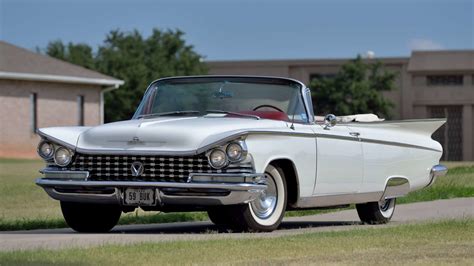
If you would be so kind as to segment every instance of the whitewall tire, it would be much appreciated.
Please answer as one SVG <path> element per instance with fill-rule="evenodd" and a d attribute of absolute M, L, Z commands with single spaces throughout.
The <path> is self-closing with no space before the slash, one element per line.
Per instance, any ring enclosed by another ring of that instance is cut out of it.
<path fill-rule="evenodd" d="M 287 203 L 287 191 L 286 182 L 283 170 L 270 164 L 266 169 L 265 173 L 267 180 L 267 190 L 261 194 L 259 198 L 248 204 L 228 207 L 231 212 L 232 222 L 231 228 L 246 231 L 272 231 L 278 228 L 281 222 L 285 212 Z"/>
<path fill-rule="evenodd" d="M 394 213 L 396 204 L 396 199 L 395 198 L 391 199 L 388 199 L 377 202 L 371 202 L 363 204 L 356 204 L 356 208 L 359 216 L 362 222 L 369 224 L 381 224 L 388 223 L 391 219 Z"/>

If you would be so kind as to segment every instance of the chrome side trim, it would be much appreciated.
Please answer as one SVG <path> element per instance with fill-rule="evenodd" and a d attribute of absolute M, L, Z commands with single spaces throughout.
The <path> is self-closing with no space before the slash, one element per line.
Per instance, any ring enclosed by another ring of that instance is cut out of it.
<path fill-rule="evenodd" d="M 392 177 L 387 180 L 387 182 L 385 188 L 384 193 L 381 199 L 390 199 L 399 197 L 404 196 L 410 191 L 410 186 L 409 181 L 407 178 L 401 177 Z"/>
<path fill-rule="evenodd" d="M 344 122 L 346 123 L 340 122 L 342 124 L 348 124 L 363 125 L 380 124 L 384 124 L 403 123 L 422 122 L 441 122 L 441 121 L 445 122 L 447 121 L 446 118 L 429 118 L 425 119 L 416 119 L 396 120 L 386 120 L 382 121 L 366 122 Z"/>
<path fill-rule="evenodd" d="M 360 138 L 361 141 L 366 143 L 370 143 L 386 145 L 397 146 L 409 148 L 421 149 L 426 150 L 438 152 L 442 152 L 442 150 L 435 149 L 427 147 L 411 144 L 404 143 L 392 141 L 376 140 L 374 139 Z"/>
<path fill-rule="evenodd" d="M 296 204 L 295 203 L 296 208 L 304 208 L 323 207 L 341 205 L 359 203 L 363 203 L 370 202 L 379 201 L 383 194 L 383 191 L 379 192 L 358 193 L 348 194 L 326 195 L 321 195 L 310 197 L 304 197 L 299 199 Z"/>
<path fill-rule="evenodd" d="M 357 143 L 360 139 L 356 137 L 352 136 L 348 134 L 347 136 L 334 135 L 322 133 L 315 133 L 316 138 L 317 137 L 329 139 L 335 139 L 351 141 L 357 141 Z"/>
<path fill-rule="evenodd" d="M 430 173 L 430 180 L 426 187 L 428 187 L 432 185 L 436 180 L 438 176 L 443 176 L 447 174 L 448 170 L 448 169 L 446 166 L 442 165 L 439 164 L 432 167 Z"/>
<path fill-rule="evenodd" d="M 200 148 L 196 151 L 196 154 L 199 154 L 208 150 L 216 146 L 218 146 L 230 141 L 234 139 L 249 135 L 275 135 L 280 136 L 301 137 L 305 137 L 312 138 L 316 137 L 316 134 L 312 133 L 308 133 L 289 131 L 282 131 L 262 130 L 240 130 L 218 141 L 214 142 Z"/>
<path fill-rule="evenodd" d="M 438 152 L 442 152 L 442 150 L 439 150 L 427 147 L 417 145 L 398 142 L 394 141 L 390 141 L 371 139 L 361 137 L 349 136 L 337 136 L 329 134 L 320 133 L 316 133 L 316 137 L 328 138 L 345 140 L 352 141 L 361 141 L 367 143 L 396 146 L 410 148 L 421 149 L 433 151 Z"/>

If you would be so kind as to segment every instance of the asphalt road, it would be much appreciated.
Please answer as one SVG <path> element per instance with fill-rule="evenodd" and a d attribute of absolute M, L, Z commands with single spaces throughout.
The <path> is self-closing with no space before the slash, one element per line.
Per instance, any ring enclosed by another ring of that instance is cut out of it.
<path fill-rule="evenodd" d="M 69 229 L 62 229 L 19 231 L 4 232 L 0 233 L 0 251 L 41 249 L 54 249 L 95 246 L 106 244 L 127 244 L 141 242 L 157 242 L 181 240 L 189 241 L 211 239 L 244 238 L 276 237 L 286 235 L 291 235 L 315 232 L 350 230 L 355 228 L 386 227 L 407 223 L 455 218 L 474 217 L 474 198 L 458 198 L 460 199 L 442 200 L 401 205 L 397 205 L 392 222 L 386 225 L 361 225 L 355 210 L 350 210 L 311 216 L 285 218 L 280 229 L 271 233 L 236 233 L 221 231 L 210 222 L 190 222 L 163 224 L 137 225 L 117 226 L 111 233 L 103 234 L 82 234 L 76 233 Z"/>

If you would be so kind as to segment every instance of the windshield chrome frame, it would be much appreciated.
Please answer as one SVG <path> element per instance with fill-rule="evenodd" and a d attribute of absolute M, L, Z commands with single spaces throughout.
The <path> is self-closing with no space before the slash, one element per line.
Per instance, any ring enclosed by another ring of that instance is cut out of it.
<path fill-rule="evenodd" d="M 265 76 L 243 75 L 199 75 L 195 76 L 179 76 L 169 77 L 158 79 L 150 83 L 145 92 L 140 103 L 131 119 L 137 119 L 138 114 L 137 113 L 140 109 L 144 103 L 144 99 L 148 94 L 151 88 L 152 88 L 159 83 L 171 80 L 178 79 L 189 79 L 222 78 L 222 79 L 229 78 L 253 79 L 270 80 L 275 80 L 288 81 L 297 84 L 300 88 L 300 95 L 307 117 L 307 122 L 301 124 L 314 124 L 314 117 L 310 111 L 309 100 L 308 102 L 306 91 L 310 89 L 304 84 L 300 81 L 294 79 L 282 77 L 270 76 Z"/>

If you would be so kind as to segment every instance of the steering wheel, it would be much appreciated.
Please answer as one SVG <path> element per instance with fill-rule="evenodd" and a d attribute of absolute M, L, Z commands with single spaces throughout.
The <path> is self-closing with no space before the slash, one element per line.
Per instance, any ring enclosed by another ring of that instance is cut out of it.
<path fill-rule="evenodd" d="M 265 108 L 265 107 L 274 109 L 280 112 L 284 113 L 284 111 L 279 108 L 272 105 L 260 105 L 256 107 L 252 110 L 255 111 L 261 108 Z"/>

